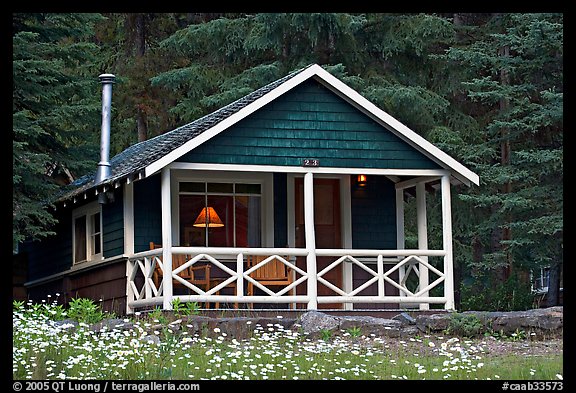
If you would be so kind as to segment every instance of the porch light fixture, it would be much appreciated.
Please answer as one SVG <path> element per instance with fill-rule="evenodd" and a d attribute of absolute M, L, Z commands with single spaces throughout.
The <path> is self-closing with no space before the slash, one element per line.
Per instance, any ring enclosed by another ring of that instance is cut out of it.
<path fill-rule="evenodd" d="M 196 219 L 193 225 L 195 227 L 207 227 L 211 228 L 216 227 L 223 227 L 224 225 L 220 218 L 216 212 L 213 207 L 204 207 Z"/>
<path fill-rule="evenodd" d="M 359 187 L 363 187 L 366 186 L 367 180 L 367 176 L 362 174 L 361 174 L 357 176 L 357 183 Z"/>

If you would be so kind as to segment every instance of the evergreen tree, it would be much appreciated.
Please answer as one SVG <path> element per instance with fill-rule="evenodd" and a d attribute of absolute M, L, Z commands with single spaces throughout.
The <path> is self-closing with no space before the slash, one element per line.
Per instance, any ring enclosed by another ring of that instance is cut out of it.
<path fill-rule="evenodd" d="M 13 14 L 13 246 L 26 238 L 38 239 L 50 233 L 49 226 L 54 223 L 48 203 L 57 186 L 47 174 L 47 169 L 56 167 L 64 168 L 74 174 L 82 173 L 89 167 L 93 169 L 98 149 L 96 144 L 90 145 L 90 141 L 97 141 L 99 103 L 97 73 L 94 62 L 98 48 L 90 42 L 92 27 L 99 19 L 98 15 L 84 14 Z"/>
<path fill-rule="evenodd" d="M 491 16 L 488 22 L 473 29 L 478 39 L 468 45 L 451 48 L 447 53 L 447 58 L 465 67 L 469 75 L 463 86 L 471 102 L 466 104 L 478 121 L 477 134 L 463 140 L 460 146 L 472 168 L 479 173 L 482 183 L 481 187 L 470 189 L 461 198 L 476 210 L 473 219 L 468 221 L 463 236 L 476 247 L 468 264 L 477 274 L 488 276 L 492 282 L 504 282 L 510 278 L 526 283 L 529 271 L 549 266 L 557 267 L 562 264 L 563 213 L 563 127 L 562 123 L 563 111 L 563 25 L 562 14 L 504 14 Z"/>

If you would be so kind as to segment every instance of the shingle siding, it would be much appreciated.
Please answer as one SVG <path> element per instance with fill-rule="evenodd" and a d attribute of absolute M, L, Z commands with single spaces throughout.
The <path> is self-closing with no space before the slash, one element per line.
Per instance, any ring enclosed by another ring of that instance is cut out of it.
<path fill-rule="evenodd" d="M 406 169 L 436 169 L 438 165 L 391 132 L 315 81 L 310 80 L 303 83 L 212 139 L 181 157 L 178 161 L 186 162 L 258 165 L 300 166 L 303 158 L 315 158 L 320 160 L 321 166 L 330 167 L 381 168 Z"/>
<path fill-rule="evenodd" d="M 103 253 L 105 258 L 123 254 L 124 250 L 124 227 L 122 190 L 117 188 L 114 192 L 114 202 L 102 205 L 103 238 Z"/>
<path fill-rule="evenodd" d="M 57 234 L 44 238 L 40 241 L 30 242 L 25 243 L 21 248 L 20 252 L 26 253 L 28 257 L 28 282 L 37 279 L 59 273 L 68 269 L 72 266 L 72 222 L 70 209 L 63 209 L 55 213 L 55 217 L 59 220 L 57 225 L 51 229 Z"/>
<path fill-rule="evenodd" d="M 160 244 L 162 243 L 162 225 L 161 210 L 160 175 L 154 175 L 154 176 L 138 181 L 134 183 L 134 246 L 135 252 L 139 252 L 149 250 L 149 243 L 154 242 Z"/>
<path fill-rule="evenodd" d="M 362 249 L 396 249 L 396 223 L 395 190 L 393 183 L 383 176 L 370 176 L 366 186 L 361 188 L 353 188 L 351 196 L 352 238 L 353 248 Z"/>

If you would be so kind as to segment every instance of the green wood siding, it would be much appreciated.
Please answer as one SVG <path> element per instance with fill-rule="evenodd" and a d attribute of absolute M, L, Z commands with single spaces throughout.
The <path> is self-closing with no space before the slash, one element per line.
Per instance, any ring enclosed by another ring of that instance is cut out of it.
<path fill-rule="evenodd" d="M 103 240 L 103 254 L 105 258 L 123 254 L 124 252 L 124 230 L 123 207 L 122 191 L 121 188 L 114 190 L 114 202 L 102 205 Z"/>
<path fill-rule="evenodd" d="M 393 183 L 383 176 L 369 176 L 366 187 L 359 187 L 352 185 L 351 198 L 352 232 L 352 240 L 353 248 L 364 249 L 396 249 L 396 223 L 395 190 Z"/>
<path fill-rule="evenodd" d="M 339 97 L 322 86 L 317 81 L 310 80 L 295 88 L 205 143 L 181 157 L 178 161 L 186 162 L 259 165 L 300 166 L 303 158 L 315 158 L 320 160 L 320 166 L 328 167 L 427 169 L 440 168 L 437 164 Z"/>
<path fill-rule="evenodd" d="M 352 235 L 352 244 L 354 249 L 396 249 L 396 213 L 394 184 L 383 176 L 369 176 L 367 185 L 361 188 L 352 184 L 351 197 Z M 373 276 L 354 264 L 353 268 L 353 288 L 357 288 Z M 398 304 L 382 304 L 356 303 L 354 309 L 367 309 L 398 308 Z M 377 295 L 377 285 L 374 284 L 362 291 L 360 296 L 372 296 Z M 398 289 L 385 282 L 385 294 L 390 295 L 398 295 Z M 391 275 L 393 279 L 397 279 L 397 271 Z M 385 265 L 385 271 L 390 269 L 393 265 Z M 372 264 L 371 268 L 376 270 L 376 265 Z"/>
<path fill-rule="evenodd" d="M 288 246 L 287 229 L 287 177 L 285 173 L 273 173 L 274 191 L 274 247 L 280 248 Z"/>
<path fill-rule="evenodd" d="M 134 248 L 135 252 L 139 252 L 149 250 L 149 245 L 150 241 L 160 244 L 162 243 L 161 195 L 160 176 L 155 174 L 154 176 L 138 181 L 134 182 Z"/>
<path fill-rule="evenodd" d="M 55 216 L 59 221 L 52 230 L 57 234 L 38 241 L 25 243 L 21 248 L 20 252 L 26 253 L 28 257 L 28 280 L 35 280 L 67 270 L 72 266 L 72 226 L 71 209 L 66 208 L 56 211 Z"/>

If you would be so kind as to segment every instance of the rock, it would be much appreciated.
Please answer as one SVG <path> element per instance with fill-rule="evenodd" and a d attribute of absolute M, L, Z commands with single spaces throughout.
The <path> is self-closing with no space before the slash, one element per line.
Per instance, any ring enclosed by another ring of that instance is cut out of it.
<path fill-rule="evenodd" d="M 56 327 L 60 327 L 63 329 L 76 329 L 79 325 L 80 324 L 76 321 L 71 319 L 66 319 L 59 321 L 55 321 L 54 324 Z"/>
<path fill-rule="evenodd" d="M 145 343 L 149 343 L 157 345 L 161 344 L 160 343 L 160 338 L 156 335 L 148 335 L 141 338 L 141 341 Z"/>
<path fill-rule="evenodd" d="M 98 333 L 102 331 L 121 330 L 121 331 L 133 329 L 134 325 L 133 323 L 129 321 L 127 322 L 122 319 L 114 318 L 109 319 L 105 319 L 100 322 L 90 325 L 89 329 L 94 332 Z"/>
<path fill-rule="evenodd" d="M 416 324 L 416 320 L 411 316 L 405 312 L 402 312 L 402 313 L 395 316 L 391 319 L 400 321 L 403 325 L 414 325 Z"/>
<path fill-rule="evenodd" d="M 418 329 L 423 332 L 440 332 L 445 330 L 449 327 L 450 321 L 450 313 L 443 313 L 437 314 L 432 314 L 418 315 L 415 320 Z"/>
<path fill-rule="evenodd" d="M 196 315 L 192 315 L 184 318 L 183 317 L 182 328 L 187 330 L 189 334 L 193 335 L 196 334 L 203 335 L 208 334 L 209 326 L 211 324 L 215 326 L 216 322 L 214 319 L 209 317 Z"/>
<path fill-rule="evenodd" d="M 316 311 L 310 311 L 303 314 L 300 318 L 300 324 L 302 329 L 305 334 L 310 334 L 317 333 L 324 329 L 331 330 L 335 330 L 339 328 L 339 321 L 337 317 L 329 315 Z"/>
<path fill-rule="evenodd" d="M 519 331 L 543 333 L 556 335 L 562 331 L 563 327 L 563 306 L 557 306 L 555 307 L 534 309 L 523 311 L 501 312 L 478 312 L 470 311 L 465 313 L 474 313 L 480 318 L 487 329 L 508 334 Z"/>
<path fill-rule="evenodd" d="M 368 335 L 373 334 L 377 336 L 396 337 L 400 337 L 401 334 L 402 322 L 390 319 L 379 318 L 368 316 L 343 316 L 341 317 L 337 317 L 339 321 L 339 330 L 346 330 L 355 327 L 359 328 L 364 335 Z"/>
<path fill-rule="evenodd" d="M 400 333 L 399 337 L 402 338 L 407 338 L 416 336 L 420 334 L 421 333 L 419 329 L 414 325 L 410 325 L 408 326 L 404 326 L 400 329 L 399 333 Z"/>

